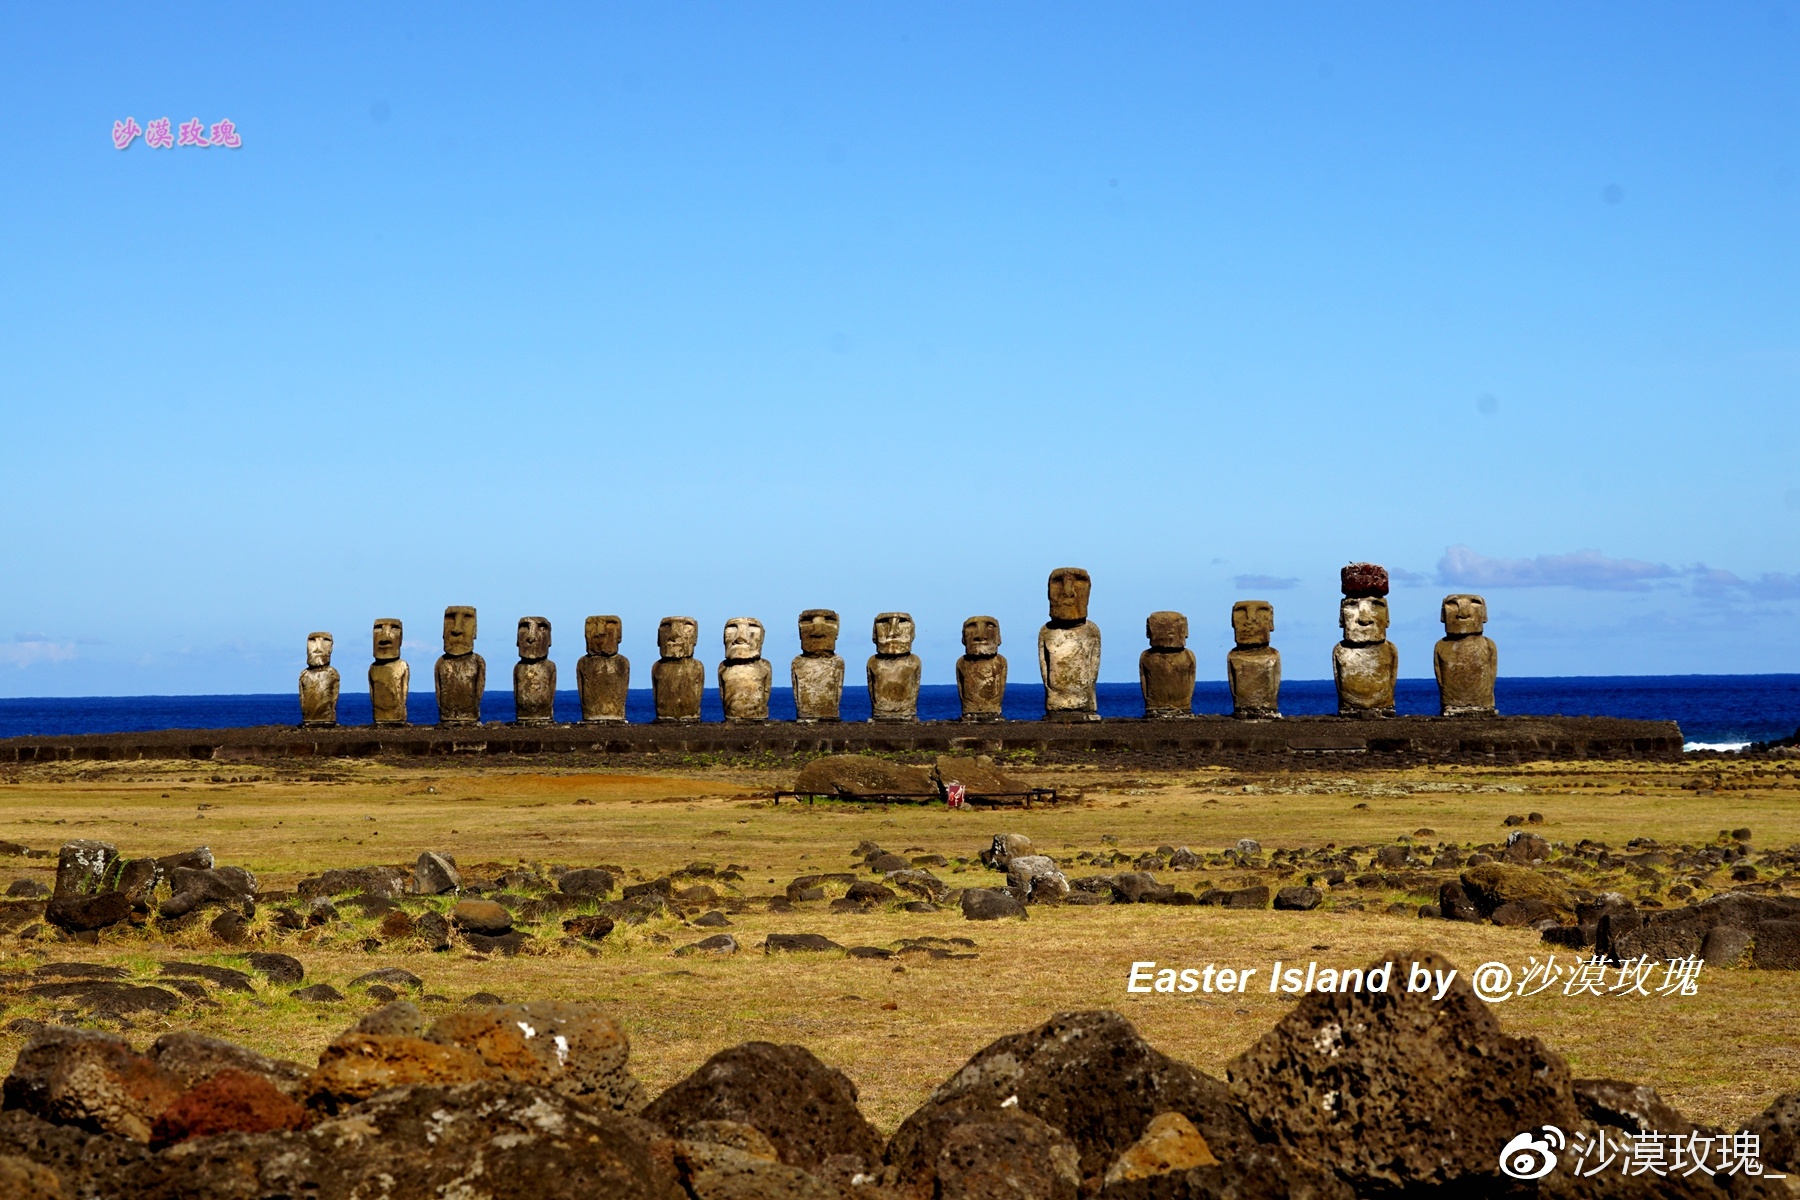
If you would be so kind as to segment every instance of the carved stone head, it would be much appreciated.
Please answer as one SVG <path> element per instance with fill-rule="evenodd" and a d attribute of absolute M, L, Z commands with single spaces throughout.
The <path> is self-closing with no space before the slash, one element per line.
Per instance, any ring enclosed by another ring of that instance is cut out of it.
<path fill-rule="evenodd" d="M 1048 579 L 1048 595 L 1051 620 L 1060 621 L 1081 621 L 1087 619 L 1091 580 L 1087 570 L 1063 566 L 1053 571 Z"/>
<path fill-rule="evenodd" d="M 1146 621 L 1146 634 L 1152 648 L 1178 650 L 1184 648 L 1188 633 L 1188 621 L 1184 614 L 1172 611 L 1158 611 L 1149 615 Z"/>
<path fill-rule="evenodd" d="M 1235 642 L 1239 647 L 1256 647 L 1269 645 L 1274 627 L 1274 616 L 1272 603 L 1260 600 L 1247 600 L 1234 603 L 1231 616 Z"/>
<path fill-rule="evenodd" d="M 1384 642 L 1389 621 L 1389 609 L 1385 597 L 1345 597 L 1340 604 L 1340 626 L 1344 633 L 1344 641 L 1352 645 L 1370 645 Z"/>
<path fill-rule="evenodd" d="M 471 606 L 448 606 L 445 611 L 443 621 L 443 636 L 444 654 L 454 656 L 466 655 L 473 652 L 477 631 L 476 609 Z"/>
<path fill-rule="evenodd" d="M 874 619 L 872 637 L 879 655 L 898 656 L 910 654 L 915 635 L 915 626 L 910 614 L 902 612 L 881 613 Z"/>
<path fill-rule="evenodd" d="M 401 620 L 393 618 L 381 618 L 373 622 L 373 656 L 376 661 L 393 661 L 400 658 L 403 635 L 403 625 Z"/>
<path fill-rule="evenodd" d="M 973 657 L 991 657 L 997 654 L 1002 641 L 999 621 L 991 616 L 979 615 L 968 618 L 962 625 L 962 642 L 967 655 Z"/>
<path fill-rule="evenodd" d="M 588 654 L 610 656 L 617 653 L 622 636 L 622 624 L 620 618 L 614 615 L 595 615 L 586 618 L 584 631 Z"/>
<path fill-rule="evenodd" d="M 760 620 L 749 617 L 735 617 L 727 620 L 724 629 L 725 656 L 728 661 L 750 661 L 760 658 L 766 630 Z"/>
<path fill-rule="evenodd" d="M 1442 604 L 1441 617 L 1447 634 L 1453 636 L 1469 635 L 1482 633 L 1487 619 L 1487 611 L 1484 597 L 1472 594 L 1454 594 L 1445 597 Z"/>
<path fill-rule="evenodd" d="M 334 642 L 333 636 L 328 632 L 311 632 L 307 638 L 307 667 L 313 668 L 330 666 Z"/>
<path fill-rule="evenodd" d="M 520 659 L 524 661 L 540 661 L 547 658 L 551 644 L 551 625 L 547 618 L 528 616 L 520 618 L 517 631 L 517 646 Z"/>
<path fill-rule="evenodd" d="M 666 659 L 684 659 L 693 657 L 697 645 L 698 625 L 694 618 L 681 616 L 664 617 L 659 624 L 657 639 L 660 656 Z"/>
<path fill-rule="evenodd" d="M 839 614 L 833 610 L 813 609 L 801 613 L 798 620 L 800 642 L 803 653 L 810 655 L 829 655 L 835 652 L 840 629 Z"/>

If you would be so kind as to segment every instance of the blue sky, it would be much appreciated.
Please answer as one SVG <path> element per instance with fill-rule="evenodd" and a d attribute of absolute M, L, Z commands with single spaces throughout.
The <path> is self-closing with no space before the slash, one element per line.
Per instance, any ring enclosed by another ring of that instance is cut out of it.
<path fill-rule="evenodd" d="M 453 4 L 392 11 L 15 5 L 0 12 L 8 154 L 0 176 L 0 510 L 9 542 L 0 599 L 0 695 L 289 690 L 311 628 L 334 630 L 349 687 L 360 687 L 372 618 L 403 617 L 415 666 L 434 658 L 445 604 L 476 603 L 490 663 L 508 663 L 519 615 L 551 617 L 557 658 L 573 663 L 586 613 L 621 613 L 628 652 L 647 668 L 660 615 L 695 615 L 712 662 L 726 616 L 761 616 L 778 661 L 795 652 L 801 608 L 839 608 L 853 660 L 878 610 L 913 611 L 928 682 L 949 682 L 962 618 L 993 612 L 1026 675 L 1051 567 L 1090 568 L 1108 679 L 1132 679 L 1149 610 L 1187 611 L 1203 677 L 1221 677 L 1234 598 L 1270 598 L 1290 678 L 1328 676 L 1340 564 L 1369 558 L 1396 571 L 1393 634 L 1406 676 L 1426 675 L 1443 592 L 1484 591 L 1506 674 L 1799 671 L 1800 426 L 1800 10 L 1794 5 L 1505 5 L 581 5 L 513 13 Z M 242 148 L 112 148 L 114 121 L 234 121 Z"/>

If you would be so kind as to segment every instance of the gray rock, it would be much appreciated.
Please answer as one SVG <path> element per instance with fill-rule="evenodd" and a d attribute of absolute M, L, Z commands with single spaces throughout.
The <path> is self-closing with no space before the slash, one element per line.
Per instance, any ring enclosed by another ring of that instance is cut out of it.
<path fill-rule="evenodd" d="M 1752 959 L 1753 964 L 1760 969 L 1800 970 L 1800 920 L 1770 920 L 1757 923 L 1754 929 Z"/>
<path fill-rule="evenodd" d="M 961 906 L 964 917 L 970 920 L 992 920 L 1010 917 L 1023 917 L 1027 914 L 1024 906 L 1012 895 L 1005 891 L 981 888 L 971 888 L 964 891 L 961 900 Z"/>
<path fill-rule="evenodd" d="M 1731 926 L 1720 925 L 1708 930 L 1702 942 L 1700 956 L 1708 967 L 1727 968 L 1739 966 L 1749 949 L 1752 938 L 1751 931 Z"/>
<path fill-rule="evenodd" d="M 54 894 L 60 896 L 90 895 L 111 889 L 113 869 L 118 859 L 118 849 L 109 843 L 90 840 L 76 840 L 64 844 L 59 852 Z"/>
<path fill-rule="evenodd" d="M 229 1068 L 261 1076 L 289 1097 L 301 1094 L 309 1069 L 297 1063 L 274 1059 L 226 1041 L 190 1031 L 179 1031 L 160 1035 L 147 1050 L 146 1057 L 173 1077 L 183 1090 L 191 1089 L 220 1071 Z"/>
<path fill-rule="evenodd" d="M 676 956 L 709 955 L 722 956 L 734 955 L 740 951 L 739 943 L 729 934 L 717 934 L 691 944 L 680 947 L 674 952 Z"/>
<path fill-rule="evenodd" d="M 583 868 L 563 873 L 559 881 L 559 889 L 565 894 L 573 896 L 591 896 L 598 897 L 610 894 L 615 884 L 613 874 L 603 868 Z"/>
<path fill-rule="evenodd" d="M 1235 848 L 1240 855 L 1249 856 L 1261 853 L 1261 844 L 1255 839 L 1246 837 L 1241 839 L 1236 843 Z"/>
<path fill-rule="evenodd" d="M 1309 911 L 1318 907 L 1323 897 L 1319 889 L 1309 886 L 1293 886 L 1279 889 L 1274 896 L 1273 906 L 1276 910 L 1289 911 Z"/>
<path fill-rule="evenodd" d="M 165 919 L 179 917 L 204 905 L 239 905 L 254 898 L 257 891 L 257 882 L 254 875 L 243 868 L 231 867 L 205 869 L 178 867 L 168 873 L 171 896 L 158 907 L 158 914 Z"/>
<path fill-rule="evenodd" d="M 1037 902 L 1045 899 L 1058 900 L 1068 895 L 1070 888 L 1069 882 L 1052 858 L 1044 855 L 1014 855 L 1007 864 L 1008 885 L 1015 895 L 1024 897 L 1027 902 Z"/>
<path fill-rule="evenodd" d="M 419 976 L 403 968 L 395 967 L 386 967 L 367 972 L 349 981 L 349 986 L 366 986 L 378 983 L 415 990 L 423 989 L 423 981 Z"/>
<path fill-rule="evenodd" d="M 420 1037 L 425 1032 L 426 1024 L 422 1015 L 414 1004 L 406 1000 L 394 999 L 360 1018 L 347 1032 L 381 1036 Z"/>
<path fill-rule="evenodd" d="M 842 946 L 820 935 L 808 933 L 790 934 L 770 933 L 765 941 L 763 948 L 766 954 L 782 952 L 816 952 L 842 950 Z"/>
<path fill-rule="evenodd" d="M 413 889 L 416 894 L 437 895 L 457 892 L 461 889 L 462 879 L 453 857 L 435 852 L 425 851 L 418 856 L 413 870 Z"/>
<path fill-rule="evenodd" d="M 451 944 L 450 939 L 451 928 L 449 920 L 441 913 L 427 912 L 419 917 L 415 924 L 415 934 L 423 939 L 428 948 L 435 952 L 448 950 Z"/>
<path fill-rule="evenodd" d="M 55 894 L 45 906 L 44 917 L 48 923 L 72 933 L 90 932 L 111 927 L 127 919 L 133 911 L 130 899 L 123 893 L 108 891 L 95 894 L 65 893 Z"/>
<path fill-rule="evenodd" d="M 998 870 L 1005 870 L 1012 857 L 1033 854 L 1031 840 L 1026 835 L 1013 833 L 994 834 L 989 848 L 981 852 L 980 859 L 985 865 Z"/>
<path fill-rule="evenodd" d="M 407 874 L 398 868 L 379 866 L 367 867 L 328 870 L 317 877 L 302 879 L 296 888 L 300 896 L 307 899 L 319 896 L 330 896 L 359 893 L 390 897 L 405 895 L 409 881 Z"/>
<path fill-rule="evenodd" d="M 328 984 L 320 983 L 298 989 L 290 993 L 293 998 L 309 1002 L 335 1002 L 344 1000 L 343 994 Z"/>

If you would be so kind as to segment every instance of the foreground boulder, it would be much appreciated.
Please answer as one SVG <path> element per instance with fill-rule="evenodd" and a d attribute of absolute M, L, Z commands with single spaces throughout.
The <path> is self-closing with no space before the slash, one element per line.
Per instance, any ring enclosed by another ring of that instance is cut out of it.
<path fill-rule="evenodd" d="M 1154 1050 L 1124 1017 L 1114 1012 L 1060 1013 L 1038 1029 L 1001 1038 L 976 1054 L 898 1128 L 886 1153 L 898 1186 L 912 1195 L 932 1196 L 941 1151 L 954 1129 L 967 1121 L 1011 1109 L 1032 1115 L 1062 1133 L 1075 1148 L 1080 1178 L 1098 1183 L 1116 1159 L 1143 1136 L 1155 1115 L 1180 1112 L 1199 1132 L 1213 1153 L 1224 1160 L 1253 1143 L 1248 1123 L 1234 1106 L 1225 1084 Z"/>
<path fill-rule="evenodd" d="M 614 1018 L 596 1006 L 572 1002 L 540 1001 L 458 1010 L 439 1019 L 424 1036 L 431 1042 L 468 1048 L 499 1078 L 536 1085 L 579 1098 L 595 1108 L 631 1113 L 641 1110 L 647 1101 L 641 1083 L 628 1071 L 629 1045 L 626 1033 Z"/>
<path fill-rule="evenodd" d="M 36 1031 L 23 1046 L 0 1092 L 6 1109 L 17 1109 L 56 1123 L 148 1143 L 155 1121 L 183 1090 L 178 1080 L 153 1062 L 135 1053 L 122 1037 L 95 1031 L 51 1026 Z"/>
<path fill-rule="evenodd" d="M 300 1064 L 271 1058 L 229 1042 L 190 1031 L 180 1031 L 161 1035 L 149 1048 L 146 1057 L 173 1078 L 179 1087 L 189 1090 L 223 1070 L 234 1070 L 260 1076 L 284 1095 L 295 1096 L 302 1094 L 309 1071 Z"/>
<path fill-rule="evenodd" d="M 1405 988 L 1414 969 L 1446 978 L 1453 965 L 1430 951 L 1391 953 L 1392 975 L 1384 992 L 1309 993 L 1264 1037 L 1229 1066 L 1231 1090 L 1261 1137 L 1365 1190 L 1460 1186 L 1492 1183 L 1497 1177 L 1497 1148 L 1519 1132 L 1545 1124 L 1574 1129 L 1577 1117 L 1568 1067 L 1534 1038 L 1512 1038 L 1501 1032 L 1497 1019 L 1458 972 L 1441 1001 Z"/>
<path fill-rule="evenodd" d="M 1482 917 L 1491 917 L 1495 911 L 1505 904 L 1532 900 L 1539 901 L 1550 910 L 1560 914 L 1574 913 L 1573 901 L 1566 889 L 1540 872 L 1528 867 L 1487 862 L 1462 872 L 1460 879 L 1463 891 Z"/>
<path fill-rule="evenodd" d="M 642 1117 L 683 1138 L 701 1122 L 726 1121 L 752 1126 L 768 1139 L 782 1163 L 814 1172 L 829 1158 L 847 1155 L 868 1170 L 880 1162 L 882 1140 L 857 1107 L 858 1091 L 847 1076 L 823 1063 L 802 1046 L 751 1042 L 716 1053 L 693 1074 L 671 1086 L 644 1110 Z"/>

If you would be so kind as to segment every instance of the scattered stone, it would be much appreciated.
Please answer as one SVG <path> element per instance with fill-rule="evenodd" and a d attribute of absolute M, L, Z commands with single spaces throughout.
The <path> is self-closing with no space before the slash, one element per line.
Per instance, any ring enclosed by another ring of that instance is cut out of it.
<path fill-rule="evenodd" d="M 1560 885 L 1540 872 L 1525 867 L 1496 863 L 1470 867 L 1462 873 L 1460 879 L 1464 892 L 1482 916 L 1489 917 L 1503 904 L 1513 901 L 1531 899 L 1541 900 L 1557 913 L 1573 914 L 1573 903 L 1567 891 Z"/>
<path fill-rule="evenodd" d="M 124 979 L 131 973 L 127 969 L 115 966 L 77 962 L 43 964 L 33 970 L 33 976 L 39 978 L 91 979 Z"/>
<path fill-rule="evenodd" d="M 133 911 L 130 899 L 122 893 L 109 891 L 96 894 L 58 893 L 45 905 L 44 918 L 48 923 L 71 933 L 85 933 L 109 928 L 127 919 Z"/>
<path fill-rule="evenodd" d="M 1605 1079 L 1578 1079 L 1571 1082 L 1574 1098 L 1581 1116 L 1594 1124 L 1619 1129 L 1634 1134 L 1658 1132 L 1688 1134 L 1696 1128 L 1649 1086 Z"/>
<path fill-rule="evenodd" d="M 1398 845 L 1385 845 L 1377 851 L 1370 866 L 1392 869 L 1404 868 L 1409 865 L 1411 855 L 1406 847 Z"/>
<path fill-rule="evenodd" d="M 843 950 L 842 946 L 820 935 L 808 933 L 789 934 L 771 933 L 765 940 L 763 948 L 766 954 L 781 952 L 817 952 Z"/>
<path fill-rule="evenodd" d="M 257 887 L 256 877 L 244 868 L 232 867 L 201 869 L 188 867 L 175 867 L 168 874 L 172 895 L 159 906 L 158 914 L 165 919 L 180 917 L 202 906 L 211 905 L 241 906 L 256 895 Z"/>
<path fill-rule="evenodd" d="M 451 931 L 450 921 L 442 914 L 435 912 L 427 912 L 418 917 L 414 924 L 414 934 L 422 939 L 430 950 L 436 952 L 447 951 L 451 945 L 450 937 Z"/>
<path fill-rule="evenodd" d="M 848 958 L 859 959 L 888 959 L 893 957 L 893 952 L 883 948 L 871 946 L 856 946 L 848 949 L 846 953 Z"/>
<path fill-rule="evenodd" d="M 492 900 L 478 899 L 467 899 L 457 902 L 449 919 L 457 929 L 464 932 L 495 936 L 503 935 L 512 930 L 512 916 L 504 906 Z"/>
<path fill-rule="evenodd" d="M 1550 843 L 1538 835 L 1515 830 L 1508 838 L 1503 855 L 1505 861 L 1517 864 L 1528 864 L 1547 860 L 1551 853 Z"/>
<path fill-rule="evenodd" d="M 522 931 L 515 930 L 501 935 L 488 935 L 470 932 L 463 936 L 471 948 L 483 953 L 512 957 L 522 952 L 530 942 L 530 935 Z"/>
<path fill-rule="evenodd" d="M 28 995 L 42 998 L 70 1000 L 92 1013 L 116 1016 L 127 1016 L 145 1012 L 164 1015 L 174 1012 L 180 1007 L 181 997 L 163 988 L 110 981 L 78 981 L 38 984 L 25 989 Z"/>
<path fill-rule="evenodd" d="M 1239 889 L 1226 891 L 1220 899 L 1220 903 L 1223 907 L 1235 909 L 1266 909 L 1270 903 L 1270 889 L 1264 885 L 1256 885 Z"/>
<path fill-rule="evenodd" d="M 261 1075 L 226 1068 L 180 1096 L 155 1119 L 150 1140 L 152 1147 L 161 1148 L 199 1137 L 230 1133 L 263 1133 L 301 1128 L 307 1119 L 304 1110 Z"/>
<path fill-rule="evenodd" d="M 425 851 L 418 856 L 413 871 L 412 889 L 416 894 L 429 895 L 439 895 L 461 891 L 462 879 L 453 857 L 435 852 Z"/>
<path fill-rule="evenodd" d="M 1452 880 L 1440 884 L 1438 908 L 1443 919 L 1455 921 L 1476 922 L 1481 920 L 1481 914 L 1460 883 Z"/>
<path fill-rule="evenodd" d="M 675 956 L 709 955 L 726 956 L 737 954 L 740 948 L 735 938 L 728 934 L 718 934 L 706 938 L 698 942 L 683 946 L 674 951 Z"/>
<path fill-rule="evenodd" d="M 979 858 L 984 865 L 994 869 L 1005 870 L 1013 857 L 1033 854 L 1031 841 L 1026 835 L 1014 833 L 995 834 L 989 847 L 980 853 Z"/>
<path fill-rule="evenodd" d="M 1739 966 L 1751 946 L 1752 931 L 1725 925 L 1717 925 L 1706 932 L 1701 945 L 1700 956 L 1707 967 L 1728 968 Z"/>
<path fill-rule="evenodd" d="M 881 1159 L 881 1139 L 857 1108 L 857 1088 L 843 1073 L 825 1065 L 802 1046 L 752 1042 L 718 1052 L 690 1076 L 669 1087 L 643 1113 L 644 1118 L 682 1137 L 699 1122 L 730 1121 L 752 1126 L 766 1137 L 783 1164 L 816 1171 L 829 1159 L 843 1154 L 860 1164 L 858 1171 L 874 1167 Z"/>
<path fill-rule="evenodd" d="M 20 878 L 12 881 L 8 886 L 5 894 L 10 897 L 31 898 L 40 898 L 53 894 L 48 886 L 37 880 L 25 878 Z"/>
<path fill-rule="evenodd" d="M 1489 919 L 1495 926 L 1512 927 L 1531 925 L 1547 919 L 1554 923 L 1558 915 L 1556 908 L 1534 897 L 1504 903 L 1494 910 Z"/>
<path fill-rule="evenodd" d="M 405 895 L 410 879 L 400 868 L 381 866 L 368 867 L 329 870 L 316 877 L 301 880 L 297 887 L 298 894 L 303 898 L 325 897 L 358 893 L 392 898 Z"/>
<path fill-rule="evenodd" d="M 225 945 L 241 945 L 251 939 L 251 932 L 248 920 L 238 912 L 227 910 L 218 914 L 209 925 L 209 930 L 216 939 Z"/>
<path fill-rule="evenodd" d="M 613 931 L 615 924 L 611 918 L 603 915 L 590 915 L 567 919 L 561 924 L 566 934 L 590 940 L 601 940 Z"/>
<path fill-rule="evenodd" d="M 1109 883 L 1113 900 L 1117 903 L 1154 903 L 1167 902 L 1176 891 L 1172 886 L 1160 883 L 1150 874 L 1136 871 L 1120 873 L 1110 877 Z"/>
<path fill-rule="evenodd" d="M 1026 915 L 1025 907 L 1008 892 L 982 888 L 968 888 L 961 897 L 961 906 L 964 917 L 969 920 L 992 920 Z"/>
<path fill-rule="evenodd" d="M 1260 854 L 1262 849 L 1260 842 L 1253 838 L 1246 837 L 1240 839 L 1235 845 L 1235 849 L 1240 856 L 1250 856 Z"/>
<path fill-rule="evenodd" d="M 148 1143 L 155 1120 L 181 1093 L 179 1081 L 153 1062 L 133 1052 L 127 1041 L 117 1035 L 50 1025 L 32 1035 L 21 1048 L 1 1090 L 7 1109 L 20 1109 L 51 1122 Z"/>
<path fill-rule="evenodd" d="M 1404 990 L 1414 971 L 1447 979 L 1454 966 L 1428 950 L 1389 954 L 1368 969 L 1393 963 L 1386 991 L 1310 992 L 1267 1035 L 1230 1065 L 1231 1090 L 1264 1141 L 1277 1143 L 1366 1190 L 1460 1186 L 1471 1177 L 1493 1181 L 1497 1172 L 1495 1150 L 1520 1130 L 1547 1124 L 1572 1129 L 1576 1115 L 1567 1066 L 1535 1039 L 1508 1037 L 1459 971 L 1442 999 Z"/>
<path fill-rule="evenodd" d="M 378 983 L 415 990 L 423 989 L 423 981 L 418 975 L 397 966 L 373 970 L 350 980 L 349 986 L 363 986 Z"/>
<path fill-rule="evenodd" d="M 1770 920 L 1760 922 L 1753 928 L 1752 964 L 1760 969 L 1800 970 L 1800 920 Z"/>
<path fill-rule="evenodd" d="M 222 1040 L 187 1030 L 162 1034 L 148 1049 L 146 1057 L 174 1078 L 182 1090 L 191 1089 L 222 1070 L 231 1069 L 264 1077 L 281 1093 L 292 1096 L 301 1094 L 309 1070 L 297 1063 L 274 1059 Z"/>
<path fill-rule="evenodd" d="M 298 989 L 290 993 L 293 998 L 309 1002 L 335 1002 L 344 1000 L 344 995 L 328 984 L 320 983 Z"/>
<path fill-rule="evenodd" d="M 601 868 L 581 868 L 563 873 L 558 882 L 559 891 L 567 895 L 585 897 L 602 897 L 611 893 L 615 883 L 613 873 Z"/>
<path fill-rule="evenodd" d="M 254 992 L 251 980 L 245 973 L 230 968 L 186 962 L 163 962 L 159 968 L 161 975 L 173 977 L 183 976 L 204 979 L 216 985 L 230 990 L 248 993 Z"/>
<path fill-rule="evenodd" d="M 417 932 L 417 924 L 414 918 L 403 911 L 396 910 L 385 914 L 381 919 L 377 927 L 378 936 L 384 941 L 389 942 L 403 940 L 412 936 Z"/>
<path fill-rule="evenodd" d="M 936 903 L 947 899 L 951 891 L 950 886 L 927 870 L 919 869 L 908 869 L 888 873 L 885 877 L 886 882 L 892 886 L 926 901 Z"/>
<path fill-rule="evenodd" d="M 628 1070 L 629 1042 L 619 1022 L 597 1006 L 573 1002 L 541 1001 L 528 1003 L 461 1009 L 441 1017 L 425 1036 L 433 1044 L 468 1048 L 499 1078 L 548 1088 L 562 1095 L 573 1096 L 598 1109 L 635 1114 L 648 1101 L 641 1084 Z"/>
<path fill-rule="evenodd" d="M 730 927 L 732 923 L 722 911 L 712 910 L 693 920 L 692 924 L 697 927 L 712 928 Z"/>
<path fill-rule="evenodd" d="M 1059 900 L 1068 895 L 1070 888 L 1069 882 L 1052 858 L 1037 854 L 1012 856 L 1006 867 L 1009 888 L 1015 896 L 1024 898 L 1028 903 L 1046 900 Z"/>
<path fill-rule="evenodd" d="M 1289 911 L 1309 911 L 1317 908 L 1322 901 L 1324 895 L 1319 889 L 1309 886 L 1292 886 L 1279 889 L 1274 896 L 1273 906 L 1276 910 Z"/>
<path fill-rule="evenodd" d="M 110 889 L 112 869 L 118 860 L 118 850 L 109 843 L 90 840 L 75 840 L 63 845 L 59 852 L 54 894 L 59 897 L 86 896 Z"/>

